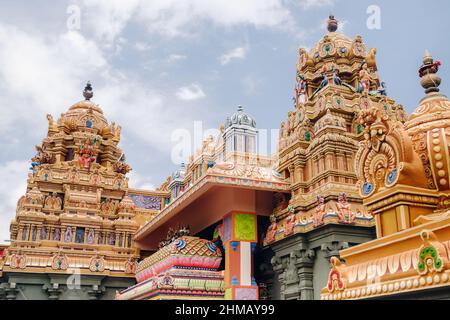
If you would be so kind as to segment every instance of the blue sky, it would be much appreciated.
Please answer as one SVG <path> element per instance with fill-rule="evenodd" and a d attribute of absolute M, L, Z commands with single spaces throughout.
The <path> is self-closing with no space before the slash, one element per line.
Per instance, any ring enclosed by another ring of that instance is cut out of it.
<path fill-rule="evenodd" d="M 194 121 L 202 121 L 203 128 L 216 128 L 241 105 L 256 118 L 259 129 L 277 129 L 291 107 L 298 47 L 312 47 L 325 33 L 325 22 L 331 12 L 341 21 L 341 31 L 351 37 L 360 34 L 368 47 L 376 47 L 380 77 L 387 83 L 389 95 L 412 112 L 423 95 L 417 74 L 424 51 L 427 47 L 434 57 L 441 60 L 442 93 L 450 93 L 450 45 L 448 33 L 450 29 L 448 0 L 413 1 L 314 0 L 132 0 L 10 1 L 0 0 L 0 15 L 0 155 L 0 240 L 7 239 L 10 219 L 14 216 L 17 199 L 24 193 L 30 158 L 34 155 L 34 145 L 39 144 L 46 133 L 46 113 L 57 117 L 82 98 L 81 93 L 86 81 L 91 79 L 95 94 L 93 101 L 101 105 L 108 119 L 121 124 L 123 136 L 121 146 L 134 170 L 131 175 L 131 186 L 151 188 L 159 185 L 177 166 L 171 161 L 172 133 L 178 129 L 194 130 Z M 365 24 L 369 16 L 366 11 L 370 5 L 378 5 L 381 11 L 381 30 L 369 30 Z M 67 23 L 73 16 L 74 8 L 80 11 L 80 28 L 68 28 Z"/>

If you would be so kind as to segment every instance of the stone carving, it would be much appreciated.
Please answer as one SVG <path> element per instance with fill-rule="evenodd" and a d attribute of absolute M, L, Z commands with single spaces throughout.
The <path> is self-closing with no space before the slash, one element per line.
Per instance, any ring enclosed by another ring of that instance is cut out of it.
<path fill-rule="evenodd" d="M 44 207 L 45 209 L 54 210 L 61 210 L 62 208 L 62 202 L 60 196 L 59 198 L 56 192 L 55 192 L 51 194 L 53 195 L 47 197 L 45 201 L 45 205 Z"/>
<path fill-rule="evenodd" d="M 73 236 L 73 234 L 72 227 L 68 226 L 70 227 L 67 227 L 64 237 L 64 241 L 67 242 L 72 242 Z"/>
<path fill-rule="evenodd" d="M 286 219 L 285 223 L 284 232 L 285 236 L 289 236 L 289 235 L 293 234 L 296 221 L 295 209 L 291 206 L 289 206 L 288 209 L 288 216 Z"/>
<path fill-rule="evenodd" d="M 269 243 L 275 241 L 275 237 L 277 232 L 277 224 L 275 215 L 271 215 L 270 217 L 271 223 L 269 227 L 268 228 L 266 236 L 266 242 Z"/>
<path fill-rule="evenodd" d="M 103 256 L 97 255 L 93 257 L 92 256 L 89 266 L 90 271 L 95 272 L 103 272 L 105 269 L 105 261 Z"/>
<path fill-rule="evenodd" d="M 354 223 L 356 216 L 350 209 L 350 205 L 347 200 L 347 196 L 346 193 L 340 193 L 338 197 L 337 208 L 337 214 L 339 219 L 339 223 L 350 224 Z"/>
<path fill-rule="evenodd" d="M 67 269 L 69 265 L 67 256 L 59 252 L 54 255 L 51 260 L 51 266 L 53 270 L 67 270 Z"/>
<path fill-rule="evenodd" d="M 12 254 L 10 258 L 10 267 L 13 269 L 25 269 L 27 265 L 27 258 L 25 254 L 22 254 L 19 250 L 19 252 Z"/>
<path fill-rule="evenodd" d="M 317 205 L 315 213 L 313 216 L 313 225 L 315 228 L 320 226 L 324 224 L 324 218 L 326 214 L 326 207 L 325 200 L 321 195 L 317 195 Z"/>

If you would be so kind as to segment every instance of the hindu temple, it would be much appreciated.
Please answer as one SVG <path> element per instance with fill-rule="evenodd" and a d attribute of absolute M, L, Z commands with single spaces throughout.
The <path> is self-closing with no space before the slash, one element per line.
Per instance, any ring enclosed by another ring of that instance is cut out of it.
<path fill-rule="evenodd" d="M 440 64 L 426 51 L 419 73 L 425 94 L 414 114 L 408 116 L 403 107 L 388 96 L 376 63 L 377 50 L 366 46 L 361 36 L 349 37 L 340 32 L 338 21 L 330 15 L 326 34 L 309 50 L 300 48 L 295 70 L 294 107 L 286 108 L 285 120 L 280 125 L 277 153 L 264 156 L 258 149 L 259 132 L 256 119 L 240 106 L 217 126 L 219 134 L 205 139 L 199 149 L 155 190 L 129 189 L 127 174 L 132 170 L 120 148 L 121 126 L 107 121 L 100 106 L 94 103 L 92 87 L 89 82 L 83 92 L 84 100 L 73 105 L 56 120 L 48 114 L 48 134 L 36 148 L 37 154 L 32 158 L 26 193 L 18 200 L 16 215 L 11 224 L 11 245 L 0 248 L 0 299 L 52 299 L 181 300 L 185 299 L 270 300 L 331 300 L 385 298 L 449 298 L 450 253 L 450 185 L 447 132 L 450 125 L 450 101 L 438 91 L 441 80 L 437 74 Z"/>

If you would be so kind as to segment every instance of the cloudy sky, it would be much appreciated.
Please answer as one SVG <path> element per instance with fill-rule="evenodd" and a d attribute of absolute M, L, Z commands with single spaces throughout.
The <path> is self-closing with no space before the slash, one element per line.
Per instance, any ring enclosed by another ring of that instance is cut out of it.
<path fill-rule="evenodd" d="M 423 94 L 418 82 L 417 71 L 425 48 L 442 61 L 443 92 L 450 93 L 450 43 L 448 39 L 450 3 L 446 0 L 423 1 L 401 0 L 189 0 L 86 0 L 54 1 L 0 0 L 0 241 L 8 238 L 9 221 L 14 216 L 17 199 L 24 193 L 30 158 L 34 155 L 34 145 L 40 143 L 46 132 L 46 114 L 51 113 L 56 118 L 82 97 L 81 93 L 86 81 L 91 79 L 95 94 L 93 101 L 101 105 L 108 119 L 122 125 L 122 147 L 132 168 L 130 186 L 142 188 L 157 187 L 177 166 L 171 159 L 174 132 L 191 132 L 194 140 L 194 123 L 201 124 L 202 129 L 216 128 L 241 105 L 257 119 L 258 128 L 276 129 L 291 109 L 298 47 L 312 47 L 325 32 L 325 21 L 331 12 L 341 21 L 341 31 L 352 37 L 360 33 L 368 47 L 378 47 L 379 76 L 388 84 L 388 94 L 412 111 Z M 380 7 L 381 29 L 367 28 L 368 9 L 372 4 Z"/>

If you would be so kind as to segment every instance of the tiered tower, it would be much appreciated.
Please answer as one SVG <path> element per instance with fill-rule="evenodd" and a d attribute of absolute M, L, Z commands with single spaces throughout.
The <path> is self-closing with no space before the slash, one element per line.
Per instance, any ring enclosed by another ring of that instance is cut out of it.
<path fill-rule="evenodd" d="M 357 115 L 370 105 L 378 105 L 387 117 L 404 122 L 405 114 L 403 108 L 386 95 L 385 85 L 380 80 L 377 69 L 375 48 L 368 51 L 360 35 L 352 39 L 338 32 L 338 21 L 331 15 L 328 22 L 328 32 L 309 52 L 301 47 L 299 51 L 299 58 L 296 70 L 295 110 L 289 111 L 287 120 L 281 124 L 279 144 L 279 174 L 291 182 L 291 196 L 280 194 L 275 197 L 275 207 L 265 241 L 276 252 L 272 263 L 280 281 L 282 298 L 312 299 L 313 288 L 325 281 L 316 272 L 321 264 L 314 263 L 323 257 L 328 260 L 330 256 L 337 255 L 339 249 L 370 240 L 373 236 L 374 217 L 362 204 L 362 199 L 356 185 L 355 156 L 365 133 Z M 298 272 L 303 273 L 303 279 L 298 279 Z M 314 295 L 318 299 L 319 290 L 315 290 Z M 299 263 L 300 259 L 306 263 Z"/>
<path fill-rule="evenodd" d="M 108 123 L 101 108 L 92 102 L 93 92 L 89 82 L 83 93 L 85 100 L 75 104 L 56 121 L 48 114 L 48 133 L 41 145 L 35 147 L 38 153 L 32 160 L 31 172 L 28 177 L 26 194 L 18 200 L 16 216 L 11 225 L 11 244 L 3 258 L 2 272 L 8 279 L 7 289 L 13 296 L 21 294 L 29 298 L 41 298 L 38 293 L 46 292 L 49 299 L 82 298 L 112 298 L 116 290 L 132 285 L 139 251 L 133 242 L 132 237 L 139 227 L 138 221 L 143 224 L 149 218 L 137 217 L 134 201 L 127 196 L 128 180 L 125 175 L 132 169 L 125 162 L 125 156 L 118 146 L 121 136 L 121 127 L 113 123 Z M 24 290 L 33 284 L 38 284 L 42 288 Z"/>

